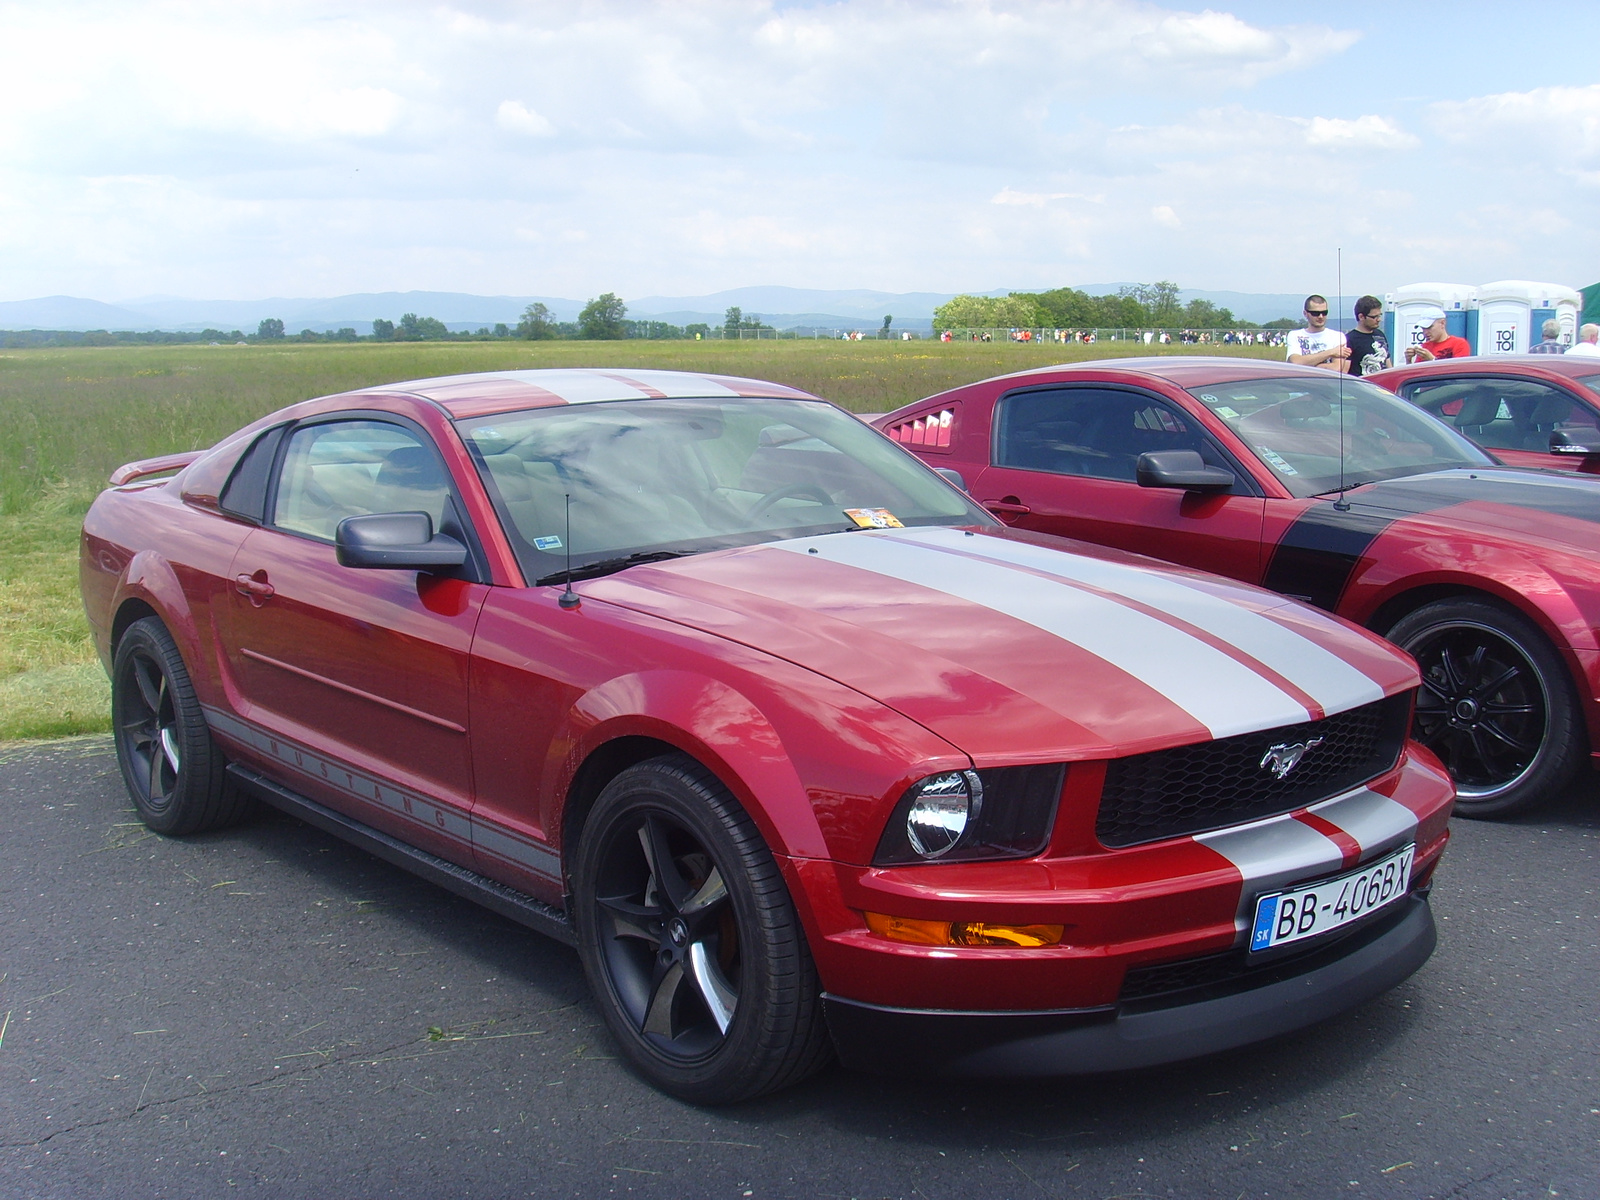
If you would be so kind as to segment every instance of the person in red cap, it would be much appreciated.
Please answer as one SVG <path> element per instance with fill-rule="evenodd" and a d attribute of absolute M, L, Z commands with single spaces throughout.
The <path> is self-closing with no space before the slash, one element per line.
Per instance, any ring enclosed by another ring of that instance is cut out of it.
<path fill-rule="evenodd" d="M 1453 358 L 1469 357 L 1473 354 L 1470 345 L 1464 338 L 1448 334 L 1446 327 L 1446 314 L 1442 308 L 1429 307 L 1417 315 L 1428 322 L 1421 343 L 1405 348 L 1405 358 L 1407 363 Z"/>

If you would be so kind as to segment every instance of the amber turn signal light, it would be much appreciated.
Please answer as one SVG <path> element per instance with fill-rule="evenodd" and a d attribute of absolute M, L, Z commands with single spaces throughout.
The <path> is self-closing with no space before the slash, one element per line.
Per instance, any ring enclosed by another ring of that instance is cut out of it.
<path fill-rule="evenodd" d="M 1027 948 L 1059 944 L 1066 926 L 1059 924 L 1006 925 L 983 922 L 953 922 L 904 918 L 865 911 L 866 926 L 873 932 L 888 939 L 909 944 L 936 946 L 1003 946 Z"/>

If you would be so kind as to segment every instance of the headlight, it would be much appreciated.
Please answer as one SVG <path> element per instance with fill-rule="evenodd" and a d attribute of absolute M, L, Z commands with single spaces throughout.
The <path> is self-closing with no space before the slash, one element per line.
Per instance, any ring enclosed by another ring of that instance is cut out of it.
<path fill-rule="evenodd" d="M 1062 763 L 1032 766 L 940 772 L 913 783 L 897 804 L 875 852 L 874 865 L 1023 857 L 1040 853 L 1048 843 L 1066 769 Z"/>
<path fill-rule="evenodd" d="M 923 859 L 933 859 L 944 855 L 957 845 L 968 824 L 981 811 L 983 792 L 981 780 L 974 771 L 956 771 L 930 776 L 915 786 L 905 820 L 906 837 L 912 849 Z"/>

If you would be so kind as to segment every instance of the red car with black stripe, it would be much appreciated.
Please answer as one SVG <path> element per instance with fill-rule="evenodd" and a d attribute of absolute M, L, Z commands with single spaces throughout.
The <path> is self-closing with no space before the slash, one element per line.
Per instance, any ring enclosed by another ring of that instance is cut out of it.
<path fill-rule="evenodd" d="M 1426 892 L 1446 839 L 1452 787 L 1438 760 L 1406 737 L 1419 678 L 1412 663 L 1374 635 L 1272 593 L 1151 560 L 1011 530 L 880 434 L 821 399 L 761 381 L 650 371 L 512 371 L 402 383 L 309 401 L 272 414 L 208 451 L 124 466 L 85 518 L 81 562 L 85 608 L 113 683 L 113 725 L 128 792 L 150 828 L 173 836 L 226 825 L 266 801 L 577 948 L 605 1019 L 626 1059 L 657 1085 L 697 1102 L 731 1102 L 799 1080 L 837 1050 L 846 1061 L 899 1072 L 1058 1074 L 1144 1066 L 1227 1049 L 1302 1028 L 1382 992 L 1417 969 L 1435 944 Z"/>
<path fill-rule="evenodd" d="M 1394 368 L 1366 377 L 1391 391 L 1451 425 L 1508 465 L 1600 474 L 1600 357 L 1575 354 L 1506 356 L 1444 360 Z"/>
<path fill-rule="evenodd" d="M 1456 430 L 1371 384 L 1309 368 L 1242 358 L 1165 357 L 1081 363 L 998 377 L 937 395 L 877 419 L 874 424 L 933 466 L 957 471 L 973 496 L 1010 526 L 1118 547 L 1256 583 L 1336 613 L 1395 641 L 1417 658 L 1423 672 L 1413 734 L 1446 762 L 1458 785 L 1458 811 L 1483 817 L 1517 812 L 1561 790 L 1600 741 L 1600 479 L 1504 466 Z M 1490 373 L 1492 363 L 1428 364 L 1465 376 Z"/>

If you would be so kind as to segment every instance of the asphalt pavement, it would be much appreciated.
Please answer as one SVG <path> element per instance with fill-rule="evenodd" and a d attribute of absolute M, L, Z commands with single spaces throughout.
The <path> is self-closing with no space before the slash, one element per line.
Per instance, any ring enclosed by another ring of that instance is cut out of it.
<path fill-rule="evenodd" d="M 1459 821 L 1433 895 L 1442 937 L 1434 958 L 1409 982 L 1358 1010 L 1283 1042 L 1175 1069 L 1089 1081 L 928 1085 L 831 1069 L 799 1088 L 733 1109 L 702 1110 L 655 1093 L 615 1059 L 572 952 L 281 815 L 269 813 L 236 830 L 177 841 L 148 834 L 128 806 L 107 739 L 85 739 L 0 753 L 0 807 L 7 831 L 0 860 L 0 1197 L 102 1197 L 590 1197 L 1116 1197 L 1600 1197 L 1600 872 L 1600 782 L 1592 779 L 1539 815 L 1504 824 Z"/>

